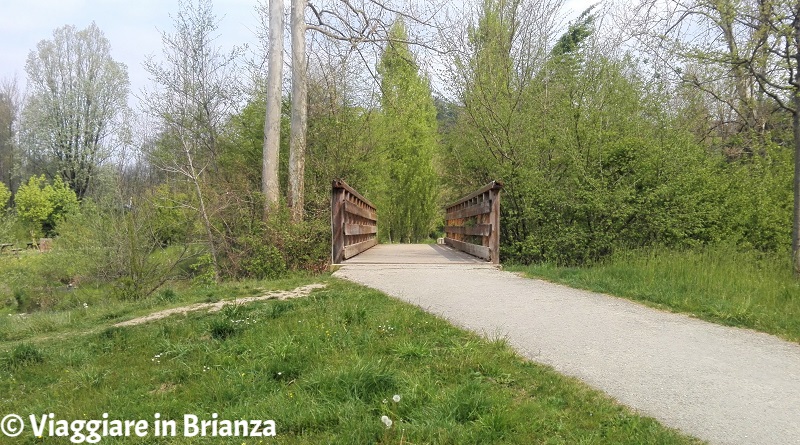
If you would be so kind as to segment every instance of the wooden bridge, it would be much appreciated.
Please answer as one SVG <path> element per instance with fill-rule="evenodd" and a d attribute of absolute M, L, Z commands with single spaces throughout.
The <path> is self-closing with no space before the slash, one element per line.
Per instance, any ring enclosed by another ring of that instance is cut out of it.
<path fill-rule="evenodd" d="M 500 191 L 503 184 L 494 181 L 447 206 L 444 245 L 428 245 L 400 244 L 378 245 L 378 219 L 376 206 L 343 181 L 337 179 L 332 182 L 331 209 L 332 247 L 332 264 L 443 264 L 486 263 L 499 264 Z"/>
<path fill-rule="evenodd" d="M 606 392 L 611 397 L 666 424 L 711 443 L 740 444 L 800 444 L 800 423 L 798 419 L 800 348 L 798 344 L 747 330 L 720 326 L 678 314 L 664 312 L 629 301 L 523 277 L 493 267 L 499 260 L 499 192 L 502 186 L 495 181 L 447 206 L 444 245 L 377 244 L 377 211 L 374 205 L 342 181 L 334 181 L 332 199 L 333 263 L 340 265 L 332 276 L 365 285 L 412 304 L 481 335 L 505 339 L 523 355 Z"/>

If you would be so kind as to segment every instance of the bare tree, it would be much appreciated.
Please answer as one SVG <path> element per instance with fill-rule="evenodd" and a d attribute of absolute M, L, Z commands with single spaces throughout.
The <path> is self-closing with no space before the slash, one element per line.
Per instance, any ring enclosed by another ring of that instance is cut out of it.
<path fill-rule="evenodd" d="M 156 118 L 161 127 L 162 137 L 168 147 L 154 156 L 154 161 L 167 172 L 181 176 L 189 182 L 196 196 L 198 212 L 202 221 L 214 267 L 215 278 L 219 278 L 219 268 L 215 244 L 215 230 L 211 221 L 211 212 L 204 191 L 207 170 L 215 163 L 220 128 L 234 109 L 236 98 L 235 62 L 241 52 L 241 48 L 235 48 L 229 53 L 225 53 L 213 43 L 218 25 L 210 0 L 197 0 L 196 4 L 183 1 L 179 2 L 179 12 L 174 18 L 175 33 L 162 33 L 164 63 L 158 62 L 152 57 L 144 63 L 158 89 L 152 92 L 144 91 L 144 102 L 149 114 Z"/>
<path fill-rule="evenodd" d="M 91 185 L 99 165 L 109 156 L 109 150 L 105 143 L 114 129 L 115 118 L 126 105 L 129 88 L 127 69 L 124 64 L 114 61 L 110 53 L 110 44 L 96 24 L 92 23 L 88 28 L 79 31 L 73 26 L 64 26 L 54 31 L 52 40 L 41 40 L 36 49 L 29 54 L 26 66 L 29 81 L 30 97 L 25 109 L 26 126 L 30 132 L 30 142 L 41 152 L 46 153 L 45 157 L 51 166 L 51 174 L 60 175 L 81 199 Z"/>

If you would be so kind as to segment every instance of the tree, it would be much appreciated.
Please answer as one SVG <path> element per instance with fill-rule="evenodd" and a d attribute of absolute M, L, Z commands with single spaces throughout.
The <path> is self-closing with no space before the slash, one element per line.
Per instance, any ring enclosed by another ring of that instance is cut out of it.
<path fill-rule="evenodd" d="M 436 13 L 441 10 L 437 2 L 425 2 L 430 9 L 427 15 L 420 12 L 405 12 L 394 7 L 390 1 L 364 0 L 354 2 L 349 0 L 333 2 L 320 7 L 320 3 L 307 0 L 292 0 L 290 25 L 292 40 L 292 108 L 287 202 L 292 212 L 292 221 L 297 222 L 303 219 L 307 123 L 307 85 L 306 30 L 313 30 L 331 39 L 350 43 L 351 50 L 360 51 L 358 47 L 364 43 L 382 43 L 387 41 L 390 22 L 384 18 L 388 15 L 402 17 L 428 27 Z M 267 90 L 267 112 L 265 120 L 262 178 L 262 190 L 266 197 L 265 209 L 279 201 L 278 165 L 280 141 L 280 85 L 282 81 L 283 23 L 283 0 L 269 0 L 269 52 Z M 305 16 L 306 8 L 312 9 L 314 23 L 306 23 Z M 407 2 L 407 9 L 412 10 L 414 2 Z M 410 43 L 406 34 L 404 43 Z"/>
<path fill-rule="evenodd" d="M 734 67 L 744 66 L 751 75 L 755 77 L 760 90 L 776 102 L 779 107 L 792 115 L 794 163 L 794 174 L 793 185 L 794 197 L 792 243 L 793 262 L 795 274 L 800 276 L 800 1 L 779 0 L 759 2 L 757 10 L 743 11 L 742 20 L 748 27 L 754 30 L 754 45 L 747 59 L 733 58 Z"/>
<path fill-rule="evenodd" d="M 241 51 L 237 47 L 227 54 L 214 45 L 214 34 L 218 26 L 210 0 L 197 0 L 196 4 L 183 1 L 179 2 L 179 12 L 174 19 L 175 33 L 162 33 L 164 63 L 158 63 L 151 57 L 144 65 L 158 86 L 158 91 L 145 93 L 149 114 L 156 117 L 161 126 L 162 140 L 166 145 L 161 153 L 156 153 L 156 161 L 166 171 L 187 180 L 194 192 L 200 217 L 205 231 L 214 269 L 215 280 L 219 275 L 214 232 L 209 204 L 204 192 L 207 170 L 215 165 L 218 152 L 219 135 L 223 124 L 234 111 L 236 102 L 235 61 Z"/>
<path fill-rule="evenodd" d="M 36 149 L 44 154 L 51 174 L 60 176 L 75 192 L 79 198 L 83 198 L 89 189 L 100 165 L 109 157 L 109 142 L 114 129 L 115 120 L 126 106 L 129 84 L 126 65 L 112 60 L 110 44 L 96 24 L 92 24 L 80 32 L 73 26 L 64 26 L 54 31 L 52 40 L 41 40 L 36 49 L 29 54 L 25 69 L 29 79 L 30 97 L 25 110 L 26 125 L 31 132 L 32 141 Z"/>
<path fill-rule="evenodd" d="M 14 171 L 19 162 L 18 156 L 17 129 L 21 105 L 21 96 L 16 78 L 11 79 L 4 79 L 0 84 L 0 181 L 4 182 L 14 189 L 17 180 L 15 176 Z"/>
<path fill-rule="evenodd" d="M 280 194 L 280 187 L 278 174 L 280 141 L 282 69 L 283 65 L 283 31 L 284 21 L 283 17 L 284 9 L 283 0 L 269 0 L 269 39 L 267 85 L 262 166 L 262 192 L 265 196 L 264 211 L 266 217 L 271 207 L 278 205 Z"/>
<path fill-rule="evenodd" d="M 800 275 L 800 2 L 793 0 L 691 0 L 669 0 L 659 19 L 665 25 L 656 38 L 673 46 L 668 49 L 677 52 L 679 61 L 695 63 L 703 68 L 690 70 L 684 78 L 695 87 L 732 111 L 738 128 L 735 134 L 747 136 L 749 130 L 764 135 L 768 129 L 769 117 L 777 115 L 775 108 L 792 116 L 793 150 L 795 154 L 793 229 L 792 234 L 792 251 L 795 273 Z M 764 141 L 749 142 L 740 150 L 752 153 L 755 142 L 764 145 Z M 653 1 L 647 0 L 639 10 L 661 10 L 651 7 Z M 682 66 L 677 66 L 674 70 L 682 73 Z"/>
<path fill-rule="evenodd" d="M 307 122 L 307 101 L 308 91 L 306 47 L 306 34 L 305 11 L 309 0 L 292 0 L 291 11 L 292 67 L 292 111 L 290 133 L 289 174 L 289 186 L 287 196 L 287 203 L 291 210 L 293 222 L 298 222 L 303 219 L 304 211 L 304 192 L 306 137 L 308 127 Z"/>
<path fill-rule="evenodd" d="M 398 20 L 390 30 L 388 43 L 378 65 L 378 71 L 381 76 L 381 107 L 386 156 L 386 177 L 381 209 L 381 215 L 388 239 L 395 241 L 416 242 L 428 238 L 436 213 L 436 188 L 437 179 L 434 164 L 438 144 L 436 114 L 428 80 L 420 75 L 417 63 L 407 44 L 407 33 L 403 20 Z"/>

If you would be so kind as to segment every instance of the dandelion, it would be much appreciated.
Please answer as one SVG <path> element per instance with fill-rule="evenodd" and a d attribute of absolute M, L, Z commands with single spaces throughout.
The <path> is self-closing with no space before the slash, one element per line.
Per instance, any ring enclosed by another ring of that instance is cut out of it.
<path fill-rule="evenodd" d="M 392 398 L 392 399 L 395 403 L 399 403 L 401 399 L 401 396 L 399 394 L 395 394 Z"/>
<path fill-rule="evenodd" d="M 381 422 L 385 425 L 387 429 L 391 427 L 393 423 L 391 419 L 387 416 L 385 415 L 381 417 Z"/>

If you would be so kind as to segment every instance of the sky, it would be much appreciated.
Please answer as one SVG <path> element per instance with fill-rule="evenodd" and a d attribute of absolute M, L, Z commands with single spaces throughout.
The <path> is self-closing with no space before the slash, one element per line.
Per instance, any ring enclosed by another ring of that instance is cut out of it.
<path fill-rule="evenodd" d="M 127 64 L 132 91 L 136 92 L 149 84 L 148 76 L 142 67 L 142 62 L 150 55 L 158 56 L 161 52 L 161 39 L 159 31 L 172 32 L 172 21 L 169 15 L 177 13 L 178 4 L 177 0 L 0 0 L 0 80 L 17 77 L 20 87 L 24 89 L 26 78 L 24 67 L 28 55 L 36 46 L 39 41 L 52 38 L 53 30 L 65 25 L 73 25 L 82 30 L 94 21 L 110 42 L 114 60 Z M 255 0 L 213 0 L 214 12 L 220 19 L 218 45 L 225 49 L 246 43 L 252 48 L 259 48 L 256 35 L 259 23 Z M 574 17 L 591 4 L 594 0 L 567 0 L 564 6 L 568 17 Z"/>

